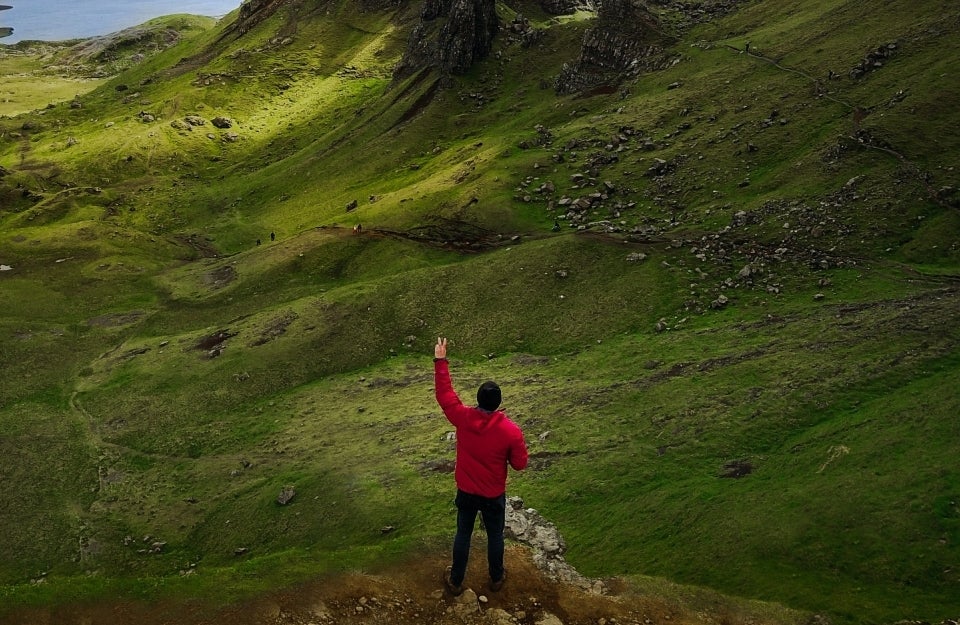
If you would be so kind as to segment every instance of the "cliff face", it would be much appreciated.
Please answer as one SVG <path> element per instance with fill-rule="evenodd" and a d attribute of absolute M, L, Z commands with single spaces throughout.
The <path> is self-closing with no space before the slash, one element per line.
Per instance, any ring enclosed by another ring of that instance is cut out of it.
<path fill-rule="evenodd" d="M 573 13 L 578 10 L 583 10 L 596 11 L 596 0 L 540 0 L 540 6 L 544 11 L 553 15 L 564 15 Z"/>
<path fill-rule="evenodd" d="M 658 19 L 641 0 L 602 0 L 599 5 L 597 25 L 585 34 L 579 56 L 574 62 L 565 65 L 555 84 L 557 91 L 563 93 L 582 91 L 595 87 L 613 85 L 625 77 L 659 67 L 665 63 L 664 47 L 671 40 L 662 30 Z"/>
<path fill-rule="evenodd" d="M 426 68 L 435 68 L 445 75 L 465 73 L 475 61 L 487 57 L 492 47 L 494 38 L 499 29 L 494 0 L 426 0 L 422 9 L 419 22 L 413 30 L 403 58 L 395 70 L 395 76 L 401 78 Z"/>

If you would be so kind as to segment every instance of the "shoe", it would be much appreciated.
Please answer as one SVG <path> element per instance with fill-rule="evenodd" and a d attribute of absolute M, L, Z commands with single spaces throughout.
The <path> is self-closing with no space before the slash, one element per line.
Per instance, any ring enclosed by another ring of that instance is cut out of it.
<path fill-rule="evenodd" d="M 451 576 L 452 567 L 447 567 L 443 577 L 443 582 L 446 589 L 454 596 L 459 596 L 463 593 L 464 589 L 463 585 L 455 585 L 452 583 Z"/>
<path fill-rule="evenodd" d="M 500 580 L 495 581 L 491 581 L 489 588 L 491 592 L 499 592 L 503 588 L 506 578 L 506 571 L 504 570 L 503 574 Z"/>

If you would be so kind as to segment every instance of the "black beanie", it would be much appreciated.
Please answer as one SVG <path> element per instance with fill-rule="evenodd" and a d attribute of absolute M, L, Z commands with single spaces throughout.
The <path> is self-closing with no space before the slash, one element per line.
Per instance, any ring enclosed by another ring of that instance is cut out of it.
<path fill-rule="evenodd" d="M 495 382 L 487 381 L 481 385 L 477 393 L 477 398 L 478 406 L 484 410 L 493 411 L 497 409 L 501 402 L 501 391 L 499 387 Z"/>

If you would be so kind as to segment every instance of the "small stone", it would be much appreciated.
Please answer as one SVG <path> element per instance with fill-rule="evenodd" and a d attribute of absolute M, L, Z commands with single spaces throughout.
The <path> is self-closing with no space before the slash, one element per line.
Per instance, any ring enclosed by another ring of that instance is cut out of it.
<path fill-rule="evenodd" d="M 292 501 L 296 495 L 296 492 L 294 487 L 290 485 L 284 487 L 280 493 L 277 498 L 277 503 L 280 505 L 286 505 Z"/>

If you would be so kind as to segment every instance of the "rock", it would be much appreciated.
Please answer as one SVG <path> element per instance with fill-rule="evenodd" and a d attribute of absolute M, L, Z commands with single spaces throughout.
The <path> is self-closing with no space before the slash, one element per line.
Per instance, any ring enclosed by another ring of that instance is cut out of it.
<path fill-rule="evenodd" d="M 676 168 L 676 162 L 672 161 L 668 161 L 658 158 L 654 158 L 652 164 L 648 169 L 646 173 L 647 176 L 662 176 L 668 174 Z"/>
<path fill-rule="evenodd" d="M 423 5 L 419 23 L 413 28 L 404 54 L 394 71 L 394 78 L 402 79 L 426 68 L 437 68 L 442 75 L 463 74 L 477 61 L 488 56 L 499 28 L 494 0 L 426 0 Z"/>
<path fill-rule="evenodd" d="M 286 485 L 281 491 L 276 500 L 279 505 L 286 505 L 292 501 L 296 495 L 295 487 L 291 485 Z"/>
<path fill-rule="evenodd" d="M 542 517 L 535 509 L 523 507 L 523 500 L 518 497 L 508 497 L 505 519 L 505 537 L 515 540 L 530 547 L 533 553 L 533 560 L 536 566 L 550 578 L 574 584 L 588 592 L 594 592 L 594 588 L 599 588 L 602 594 L 604 588 L 601 582 L 598 587 L 596 580 L 591 580 L 584 577 L 565 561 L 562 555 L 566 550 L 566 544 L 555 525 Z"/>
<path fill-rule="evenodd" d="M 508 612 L 500 608 L 494 608 L 486 611 L 484 619 L 493 625 L 515 625 L 514 617 Z"/>
<path fill-rule="evenodd" d="M 595 0 L 540 0 L 540 7 L 547 13 L 553 15 L 568 15 L 574 13 L 579 10 L 596 10 L 595 4 Z"/>
<path fill-rule="evenodd" d="M 897 52 L 898 46 L 896 42 L 892 42 L 887 44 L 878 46 L 867 53 L 862 61 L 856 66 L 850 70 L 849 74 L 851 78 L 858 79 L 869 73 L 884 66 L 886 60 L 893 56 Z"/>
<path fill-rule="evenodd" d="M 661 27 L 658 17 L 642 3 L 631 0 L 605 0 L 600 3 L 595 27 L 585 33 L 578 58 L 564 65 L 555 83 L 555 90 L 561 94 L 585 91 L 594 87 L 617 84 L 627 77 L 635 76 L 645 71 L 666 66 L 667 62 L 664 47 L 670 40 Z"/>
<path fill-rule="evenodd" d="M 475 614 L 479 612 L 480 608 L 477 594 L 471 589 L 467 587 L 462 594 L 454 599 L 453 611 L 461 620 L 466 621 Z"/>
<path fill-rule="evenodd" d="M 714 309 L 719 309 L 723 308 L 728 304 L 729 300 L 726 296 L 721 294 L 719 297 L 711 302 L 710 307 Z"/>
<path fill-rule="evenodd" d="M 212 125 L 219 129 L 228 129 L 232 127 L 233 123 L 232 119 L 225 117 L 220 116 L 214 117 L 211 121 Z"/>
<path fill-rule="evenodd" d="M 550 613 L 545 612 L 535 621 L 536 625 L 564 625 L 563 621 L 558 617 Z"/>

